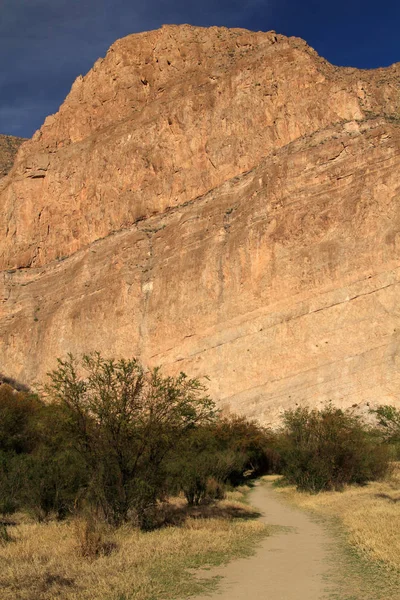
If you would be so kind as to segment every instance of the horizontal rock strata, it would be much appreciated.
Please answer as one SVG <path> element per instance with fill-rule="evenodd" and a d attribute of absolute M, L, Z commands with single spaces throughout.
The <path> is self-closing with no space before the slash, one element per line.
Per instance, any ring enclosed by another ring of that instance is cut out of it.
<path fill-rule="evenodd" d="M 264 158 L 256 167 L 185 204 L 146 219 L 84 247 L 68 257 L 39 267 L 4 271 L 1 288 L 0 342 L 1 370 L 28 382 L 43 382 L 46 371 L 54 366 L 55 356 L 97 349 L 108 355 L 140 356 L 146 364 L 162 364 L 170 374 L 183 370 L 195 376 L 210 376 L 210 392 L 225 408 L 273 423 L 281 409 L 305 402 L 316 405 L 331 399 L 343 407 L 361 403 L 397 402 L 399 388 L 400 292 L 400 128 L 384 118 L 340 123 L 293 142 Z"/>
<path fill-rule="evenodd" d="M 0 182 L 0 372 L 34 386 L 41 384 L 59 356 L 97 350 L 108 356 L 138 356 L 148 365 L 162 364 L 166 372 L 210 377 L 210 392 L 223 408 L 274 423 L 282 409 L 304 403 L 316 406 L 330 399 L 340 406 L 371 403 L 400 403 L 400 357 L 400 65 L 369 71 L 334 67 L 318 56 L 304 41 L 271 33 L 170 26 L 117 41 L 85 77 L 78 78 L 64 104 L 19 151 L 12 170 Z"/>

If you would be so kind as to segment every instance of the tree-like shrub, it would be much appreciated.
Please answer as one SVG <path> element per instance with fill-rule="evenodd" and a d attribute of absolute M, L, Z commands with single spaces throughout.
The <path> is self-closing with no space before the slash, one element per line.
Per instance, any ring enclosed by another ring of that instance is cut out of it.
<path fill-rule="evenodd" d="M 163 377 L 157 368 L 147 373 L 137 360 L 108 360 L 97 353 L 83 357 L 79 364 L 70 354 L 66 360 L 58 360 L 58 368 L 50 373 L 50 383 L 47 389 L 48 396 L 65 411 L 67 425 L 72 439 L 84 458 L 90 480 L 86 492 L 86 500 L 96 505 L 108 521 L 117 524 L 134 517 L 142 528 L 151 527 L 151 510 L 157 500 L 163 496 L 166 488 L 165 462 L 168 454 L 188 432 L 215 419 L 216 413 L 214 402 L 205 394 L 205 387 L 196 379 L 191 379 L 182 373 L 177 377 Z"/>
<path fill-rule="evenodd" d="M 214 436 L 220 449 L 229 450 L 238 453 L 245 458 L 243 464 L 239 465 L 236 471 L 231 471 L 228 479 L 231 484 L 237 485 L 243 482 L 246 474 L 255 477 L 278 471 L 280 459 L 278 451 L 276 449 L 276 436 L 270 429 L 262 426 L 258 423 L 237 415 L 230 415 L 232 416 L 222 418 L 215 424 L 214 431 Z"/>
<path fill-rule="evenodd" d="M 275 447 L 275 436 L 271 431 L 243 417 L 231 416 L 222 418 L 206 426 L 200 427 L 181 439 L 181 443 L 176 447 L 168 462 L 170 491 L 184 493 L 189 505 L 197 505 L 205 500 L 221 497 L 225 485 L 238 485 L 244 482 L 248 477 L 255 477 L 270 472 L 276 468 L 279 457 Z"/>
<path fill-rule="evenodd" d="M 376 415 L 378 430 L 385 443 L 388 444 L 393 453 L 393 455 L 396 460 L 400 460 L 400 410 L 391 405 L 383 405 L 372 411 L 370 411 Z"/>
<path fill-rule="evenodd" d="M 242 472 L 246 461 L 246 456 L 235 449 L 221 446 L 216 434 L 216 425 L 205 427 L 200 427 L 181 439 L 180 443 L 171 456 L 168 462 L 169 484 L 170 491 L 175 492 L 182 491 L 189 505 L 198 505 L 206 499 L 215 499 L 223 494 L 224 485 L 229 479 L 232 473 Z"/>
<path fill-rule="evenodd" d="M 361 421 L 359 417 L 329 405 L 321 410 L 305 408 L 298 408 L 294 410 L 287 410 L 284 414 L 284 427 L 280 437 L 280 451 L 283 463 L 282 470 L 287 481 L 297 486 L 298 489 L 316 492 L 324 490 L 341 490 L 345 484 L 361 484 L 383 477 L 388 469 L 389 457 L 387 450 Z"/>

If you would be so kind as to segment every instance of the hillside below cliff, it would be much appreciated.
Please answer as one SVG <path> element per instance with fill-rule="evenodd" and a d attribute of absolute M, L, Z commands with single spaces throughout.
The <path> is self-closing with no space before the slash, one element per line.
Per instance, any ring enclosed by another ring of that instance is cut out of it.
<path fill-rule="evenodd" d="M 20 150 L 11 172 L 0 181 L 0 270 L 0 371 L 29 384 L 41 383 L 58 356 L 98 349 L 106 355 L 137 355 L 147 364 L 162 364 L 167 372 L 210 377 L 210 390 L 221 406 L 267 421 L 274 420 L 282 408 L 306 402 L 316 405 L 330 399 L 342 406 L 371 402 L 397 403 L 400 390 L 400 176 L 400 65 L 369 71 L 331 66 L 302 40 L 269 33 L 170 25 L 156 31 L 132 35 L 117 41 L 85 77 L 78 77 L 59 112 L 47 118 L 41 129 Z"/>

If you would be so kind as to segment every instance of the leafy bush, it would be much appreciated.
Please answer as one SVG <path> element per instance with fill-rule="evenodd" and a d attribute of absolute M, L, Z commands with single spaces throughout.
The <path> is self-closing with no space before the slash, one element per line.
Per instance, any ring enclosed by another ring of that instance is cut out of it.
<path fill-rule="evenodd" d="M 49 374 L 50 382 L 46 389 L 46 403 L 26 391 L 18 391 L 7 385 L 0 386 L 0 512 L 10 513 L 20 508 L 28 511 L 40 521 L 54 515 L 60 518 L 88 506 L 110 523 L 117 524 L 129 519 L 144 529 L 151 529 L 157 522 L 157 504 L 167 493 L 183 491 L 190 505 L 223 497 L 226 484 L 235 485 L 243 482 L 246 474 L 257 475 L 271 470 L 274 450 L 271 444 L 271 432 L 244 418 L 234 417 L 220 419 L 213 403 L 198 380 L 188 378 L 182 373 L 176 378 L 161 376 L 159 369 L 146 372 L 137 360 L 107 360 L 96 353 L 83 357 L 79 363 L 71 354 L 64 360 L 58 360 L 58 367 Z"/>
<path fill-rule="evenodd" d="M 207 481 L 206 492 L 206 499 L 213 501 L 214 500 L 223 500 L 226 496 L 226 492 L 225 485 L 213 477 L 209 477 Z"/>
<path fill-rule="evenodd" d="M 182 373 L 177 377 L 162 377 L 158 368 L 146 373 L 136 359 L 115 361 L 105 359 L 98 353 L 83 357 L 80 365 L 70 354 L 65 361 L 59 360 L 57 369 L 50 373 L 50 383 L 47 389 L 48 394 L 65 412 L 71 437 L 84 458 L 89 476 L 89 483 L 86 496 L 102 512 L 107 521 L 117 524 L 134 517 L 142 528 L 148 527 L 151 508 L 165 491 L 166 477 L 164 466 L 168 454 L 181 438 L 194 428 L 212 421 L 216 418 L 215 406 L 198 380 L 188 378 Z"/>
<path fill-rule="evenodd" d="M 81 554 L 89 557 L 105 552 L 99 519 L 115 526 L 129 519 L 143 529 L 151 529 L 159 525 L 158 504 L 172 493 L 183 493 L 191 505 L 224 497 L 226 486 L 238 485 L 248 478 L 272 472 L 282 472 L 288 481 L 300 489 L 314 491 L 338 489 L 349 483 L 361 484 L 382 477 L 388 468 L 390 448 L 400 447 L 400 411 L 388 405 L 375 410 L 379 425 L 373 429 L 364 425 L 357 416 L 329 405 L 320 411 L 303 408 L 285 411 L 283 429 L 278 434 L 242 417 L 233 416 L 222 418 L 200 382 L 181 373 L 178 377 L 163 377 L 158 368 L 146 372 L 136 359 L 124 360 L 104 359 L 98 352 L 76 361 L 71 354 L 64 360 L 58 360 L 58 367 L 50 373 L 45 402 L 29 392 L 0 383 L 0 513 L 9 514 L 20 509 L 28 511 L 41 521 L 55 515 L 59 519 L 76 512 L 86 515 L 78 526 Z"/>
<path fill-rule="evenodd" d="M 393 452 L 394 457 L 396 460 L 400 460 L 400 410 L 393 406 L 389 405 L 383 405 L 371 411 L 377 417 L 379 431 L 385 443 L 389 445 Z"/>
<path fill-rule="evenodd" d="M 237 470 L 230 473 L 228 479 L 231 484 L 236 485 L 242 483 L 245 478 L 245 473 L 254 477 L 278 471 L 280 460 L 279 454 L 276 448 L 276 436 L 271 430 L 243 417 L 234 415 L 220 419 L 215 425 L 214 435 L 220 449 L 230 450 L 240 454 L 244 457 L 244 461 Z"/>
<path fill-rule="evenodd" d="M 242 471 L 247 458 L 241 453 L 229 447 L 222 448 L 215 434 L 215 426 L 198 428 L 183 438 L 173 454 L 168 464 L 170 490 L 177 492 L 182 491 L 189 505 L 198 505 L 206 499 L 211 499 L 213 486 L 216 494 L 222 494 L 223 485 L 233 472 Z"/>
<path fill-rule="evenodd" d="M 39 520 L 45 519 L 50 513 L 54 513 L 60 518 L 72 511 L 78 489 L 84 484 L 86 477 L 84 465 L 67 433 L 64 413 L 57 406 L 47 406 L 31 393 L 17 392 L 7 385 L 0 385 L 0 513 L 9 514 L 20 508 L 27 510 Z"/>
<path fill-rule="evenodd" d="M 0 451 L 0 514 L 5 515 L 14 513 L 19 507 L 21 486 L 23 481 L 23 474 L 19 468 L 20 458 L 13 452 L 8 452 Z"/>
<path fill-rule="evenodd" d="M 280 439 L 280 450 L 283 463 L 282 471 L 287 481 L 296 485 L 298 489 L 317 492 L 324 490 L 341 490 L 345 484 L 355 483 L 360 484 L 383 477 L 388 470 L 389 456 L 387 451 L 363 424 L 360 419 L 349 412 L 345 412 L 330 405 L 321 410 L 304 408 L 289 410 L 284 413 L 284 426 Z"/>
<path fill-rule="evenodd" d="M 38 451 L 25 457 L 22 463 L 24 480 L 20 487 L 19 497 L 20 505 L 39 521 L 46 520 L 50 515 L 62 519 L 74 512 L 75 502 L 80 490 L 87 484 L 87 476 L 84 463 L 79 455 L 66 447 L 62 447 L 52 454 L 51 446 L 42 446 Z"/>
<path fill-rule="evenodd" d="M 182 491 L 190 505 L 197 505 L 203 501 L 223 496 L 225 485 L 238 485 L 250 476 L 258 476 L 272 471 L 278 460 L 278 454 L 274 448 L 275 436 L 267 429 L 242 417 L 232 416 L 216 420 L 214 423 L 196 429 L 183 438 L 168 462 L 170 491 L 177 492 Z"/>
<path fill-rule="evenodd" d="M 38 414 L 42 405 L 39 399 L 35 396 L 28 393 L 15 391 L 9 384 L 2 384 L 0 387 L 0 451 L 20 453 L 30 452 L 37 443 L 37 434 L 36 425 Z"/>

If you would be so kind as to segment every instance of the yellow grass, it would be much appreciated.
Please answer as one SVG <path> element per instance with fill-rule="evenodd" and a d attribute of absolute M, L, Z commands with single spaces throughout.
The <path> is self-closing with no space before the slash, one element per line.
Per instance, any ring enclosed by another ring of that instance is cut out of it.
<path fill-rule="evenodd" d="M 348 540 L 357 550 L 362 552 L 366 557 L 396 570 L 400 568 L 400 464 L 396 464 L 390 476 L 384 481 L 378 482 L 372 482 L 362 487 L 349 486 L 342 492 L 329 492 L 312 495 L 297 491 L 293 488 L 276 488 L 279 492 L 297 505 L 314 511 L 320 514 L 336 517 L 342 524 L 348 534 Z"/>
<path fill-rule="evenodd" d="M 144 534 L 128 526 L 108 533 L 108 537 L 115 545 L 116 549 L 107 556 L 101 556 L 93 560 L 82 558 L 77 550 L 76 523 L 70 522 L 41 524 L 26 522 L 8 529 L 15 540 L 0 547 L 0 600 L 52 600 L 59 597 L 65 600 L 151 600 L 158 598 L 179 598 L 200 590 L 199 580 L 187 569 L 211 564 L 219 564 L 236 555 L 245 555 L 266 532 L 265 526 L 256 521 L 239 517 L 252 517 L 252 509 L 241 502 L 226 500 L 213 507 L 205 507 L 205 515 L 200 508 L 189 512 L 178 526 L 171 526 Z M 186 513 L 186 509 L 177 503 L 176 510 Z"/>

